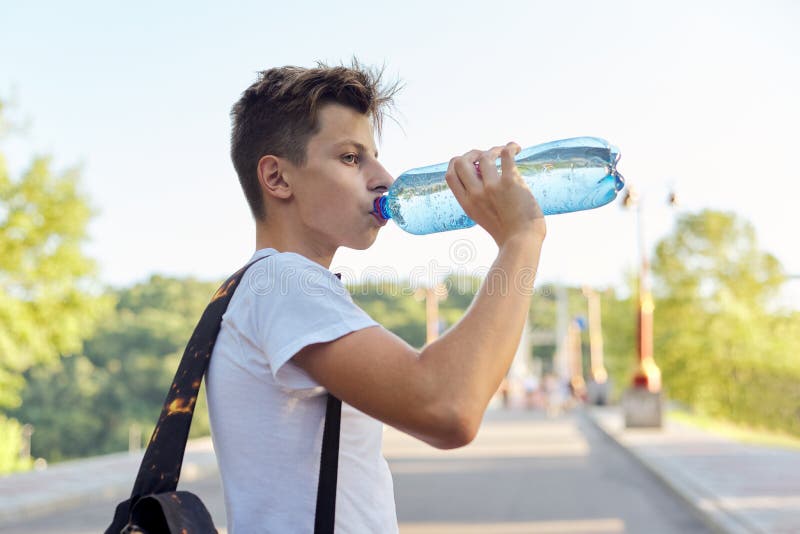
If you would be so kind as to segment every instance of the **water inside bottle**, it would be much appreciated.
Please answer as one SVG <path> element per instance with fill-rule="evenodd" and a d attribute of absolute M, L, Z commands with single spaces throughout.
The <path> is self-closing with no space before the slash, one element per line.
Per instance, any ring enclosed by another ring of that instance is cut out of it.
<path fill-rule="evenodd" d="M 598 138 L 583 137 L 557 141 L 523 150 L 515 159 L 518 170 L 539 203 L 545 216 L 595 208 L 606 204 L 615 198 L 618 191 L 622 189 L 624 182 L 616 170 L 620 152 L 615 147 Z M 387 197 L 387 207 L 396 223 L 405 230 L 414 234 L 425 234 L 469 227 L 477 224 L 467 216 L 453 195 L 444 178 L 448 163 L 442 163 L 410 170 L 403 174 L 392 187 Z M 500 170 L 500 159 L 496 163 Z"/>

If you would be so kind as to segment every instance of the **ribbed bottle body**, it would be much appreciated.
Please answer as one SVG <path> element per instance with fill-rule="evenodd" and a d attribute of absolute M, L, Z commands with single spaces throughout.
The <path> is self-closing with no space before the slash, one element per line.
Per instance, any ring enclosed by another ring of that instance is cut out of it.
<path fill-rule="evenodd" d="M 538 201 L 545 215 L 557 214 L 596 208 L 611 202 L 625 184 L 616 169 L 620 151 L 600 138 L 580 137 L 542 144 L 522 150 L 515 158 L 518 170 Z M 410 170 L 404 173 L 393 183 L 384 202 L 383 209 L 402 229 L 413 234 L 426 234 L 471 227 L 476 224 L 464 212 L 449 188 L 444 178 L 448 163 L 444 163 Z"/>

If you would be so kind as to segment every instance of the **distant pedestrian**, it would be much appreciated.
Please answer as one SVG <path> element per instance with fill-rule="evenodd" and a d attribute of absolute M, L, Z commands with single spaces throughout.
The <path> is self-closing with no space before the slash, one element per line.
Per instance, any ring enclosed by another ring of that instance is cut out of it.
<path fill-rule="evenodd" d="M 523 387 L 525 395 L 525 400 L 526 408 L 530 410 L 535 408 L 537 403 L 536 397 L 539 389 L 539 381 L 537 376 L 533 374 L 528 374 L 523 380 Z"/>

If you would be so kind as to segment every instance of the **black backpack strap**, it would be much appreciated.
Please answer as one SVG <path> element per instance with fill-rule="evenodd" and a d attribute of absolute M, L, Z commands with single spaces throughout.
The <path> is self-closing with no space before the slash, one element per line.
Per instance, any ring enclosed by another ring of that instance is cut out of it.
<path fill-rule="evenodd" d="M 327 406 L 321 452 L 321 458 L 315 518 L 314 534 L 328 534 L 334 532 L 339 449 L 341 408 L 341 401 L 332 395 L 328 393 Z"/>
<path fill-rule="evenodd" d="M 315 527 L 314 534 L 333 534 L 335 525 L 335 510 L 337 486 L 341 410 L 341 401 L 332 395 L 328 394 L 321 452 L 320 473 L 319 477 L 315 518 Z M 335 273 L 336 278 L 341 279 L 341 273 Z"/>
<path fill-rule="evenodd" d="M 124 503 L 126 510 L 118 511 L 120 516 L 127 516 L 128 510 L 141 496 L 176 491 L 199 389 L 220 330 L 223 316 L 237 287 L 247 269 L 265 256 L 253 261 L 229 277 L 214 294 L 195 329 L 185 350 L 139 469 L 130 500 Z M 327 403 L 322 448 L 315 523 L 315 534 L 333 533 L 334 529 L 340 431 L 341 401 L 329 394 Z"/>
<path fill-rule="evenodd" d="M 188 435 L 202 378 L 205 372 L 221 327 L 222 318 L 237 287 L 247 269 L 265 256 L 254 261 L 241 268 L 224 282 L 211 298 L 187 345 L 164 403 L 160 417 L 151 437 L 134 484 L 131 497 L 133 503 L 142 495 L 175 491 L 179 480 Z"/>

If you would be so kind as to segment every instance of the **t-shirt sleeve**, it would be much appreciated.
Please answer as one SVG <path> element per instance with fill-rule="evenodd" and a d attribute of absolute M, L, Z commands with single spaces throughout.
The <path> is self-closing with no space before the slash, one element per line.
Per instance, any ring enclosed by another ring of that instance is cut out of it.
<path fill-rule="evenodd" d="M 262 269 L 254 274 L 250 284 L 258 301 L 256 322 L 260 345 L 266 355 L 273 377 L 283 387 L 291 389 L 303 389 L 320 386 L 306 372 L 292 362 L 291 358 L 304 347 L 312 344 L 332 341 L 357 330 L 378 325 L 374 320 L 355 304 L 345 286 L 333 273 L 307 260 L 293 260 L 289 257 L 264 260 Z"/>

